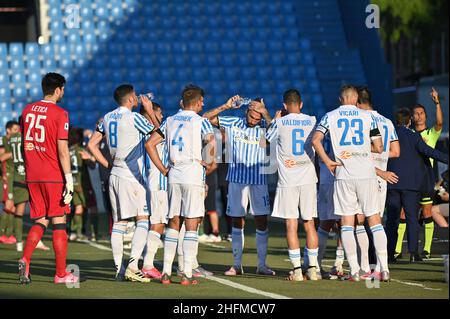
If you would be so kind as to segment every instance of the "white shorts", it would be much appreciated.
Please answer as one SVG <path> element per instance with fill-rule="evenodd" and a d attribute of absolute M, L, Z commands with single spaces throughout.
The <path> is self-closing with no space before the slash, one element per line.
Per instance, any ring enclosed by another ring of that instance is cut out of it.
<path fill-rule="evenodd" d="M 340 216 L 335 215 L 335 211 L 333 198 L 334 188 L 334 183 L 329 183 L 327 184 L 319 184 L 319 187 L 317 203 L 317 209 L 319 218 L 321 221 L 328 220 L 340 220 Z"/>
<path fill-rule="evenodd" d="M 175 216 L 180 216 L 186 218 L 194 218 L 203 217 L 205 213 L 205 207 L 204 203 L 205 199 L 205 186 L 182 184 L 173 184 L 169 183 L 169 189 L 168 193 L 169 201 L 169 220 Z"/>
<path fill-rule="evenodd" d="M 379 210 L 379 197 L 378 182 L 376 178 L 371 179 L 366 179 L 336 180 L 334 183 L 334 192 L 333 197 L 336 215 L 345 216 L 350 216 L 363 213 L 367 217 L 380 213 Z"/>
<path fill-rule="evenodd" d="M 383 217 L 385 209 L 386 204 L 387 192 L 387 182 L 383 180 L 383 181 L 378 180 L 379 199 L 379 206 L 378 206 L 380 214 L 380 217 Z"/>
<path fill-rule="evenodd" d="M 109 193 L 112 210 L 112 215 L 114 222 L 131 218 L 138 216 L 148 216 L 149 214 L 146 201 L 146 188 L 139 183 L 113 175 L 111 175 L 109 179 Z"/>
<path fill-rule="evenodd" d="M 228 216 L 235 217 L 244 217 L 247 212 L 248 206 L 250 206 L 249 213 L 255 216 L 266 215 L 270 215 L 270 203 L 267 185 L 253 185 L 234 183 L 230 182 L 228 188 L 228 205 L 226 213 Z"/>
<path fill-rule="evenodd" d="M 314 184 L 310 184 L 292 187 L 277 187 L 274 203 L 273 211 L 271 216 L 284 219 L 298 219 L 301 215 L 301 219 L 307 221 L 317 218 L 317 187 L 315 183 Z"/>
<path fill-rule="evenodd" d="M 168 201 L 168 192 L 163 190 L 157 191 L 150 191 L 150 224 L 166 224 L 168 221 L 169 208 Z"/>

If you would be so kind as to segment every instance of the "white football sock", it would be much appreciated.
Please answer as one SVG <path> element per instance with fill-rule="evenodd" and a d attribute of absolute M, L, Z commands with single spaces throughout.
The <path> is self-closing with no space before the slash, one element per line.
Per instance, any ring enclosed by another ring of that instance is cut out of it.
<path fill-rule="evenodd" d="M 314 267 L 318 268 L 317 258 L 318 256 L 318 248 L 313 248 L 315 249 L 308 248 L 307 254 L 308 252 L 309 267 Z"/>
<path fill-rule="evenodd" d="M 126 232 L 127 224 L 125 223 L 114 223 L 113 226 L 111 236 L 111 244 L 116 271 L 117 273 L 124 274 L 122 265 L 123 263 L 123 242 L 124 236 Z"/>
<path fill-rule="evenodd" d="M 329 233 L 319 227 L 318 230 L 318 239 L 319 245 L 318 260 L 318 264 L 320 267 L 324 256 L 324 255 L 326 251 L 327 243 L 329 235 Z"/>
<path fill-rule="evenodd" d="M 381 271 L 389 271 L 388 267 L 387 244 L 387 239 L 384 228 L 381 224 L 376 224 L 378 225 L 373 226 L 370 228 L 373 235 L 374 244 L 378 261 L 379 262 Z"/>
<path fill-rule="evenodd" d="M 301 253 L 300 248 L 298 248 L 296 249 L 288 250 L 288 252 L 289 258 L 292 264 L 294 269 L 301 267 Z"/>
<path fill-rule="evenodd" d="M 342 226 L 341 231 L 341 238 L 342 242 L 348 262 L 350 266 L 352 275 L 359 273 L 360 267 L 358 263 L 357 252 L 357 246 L 354 233 L 354 226 Z"/>
<path fill-rule="evenodd" d="M 361 268 L 365 273 L 370 272 L 369 257 L 369 240 L 364 226 L 359 224 L 356 228 L 356 236 L 360 252 L 360 264 Z"/>
<path fill-rule="evenodd" d="M 342 267 L 343 264 L 345 260 L 345 254 L 344 250 L 342 246 L 338 246 L 336 249 L 336 257 L 334 265 L 336 267 Z"/>
<path fill-rule="evenodd" d="M 266 265 L 265 260 L 266 262 L 268 243 L 268 229 L 267 229 L 263 231 L 257 229 L 256 232 L 256 243 L 257 247 L 258 263 L 258 267 L 262 267 Z"/>
<path fill-rule="evenodd" d="M 154 268 L 154 258 L 157 252 L 159 245 L 161 235 L 157 232 L 150 230 L 147 237 L 147 246 L 146 253 L 144 257 L 144 264 L 143 268 L 150 269 Z"/>
<path fill-rule="evenodd" d="M 198 246 L 198 236 L 197 231 L 186 231 L 183 244 L 184 266 L 184 274 L 189 278 L 193 277 L 192 276 L 192 266 L 194 262 L 195 256 L 196 246 Z"/>
<path fill-rule="evenodd" d="M 183 244 L 186 230 L 185 225 L 183 222 L 178 235 L 177 255 L 178 265 L 178 270 L 182 272 L 183 272 L 184 268 L 184 261 Z"/>
<path fill-rule="evenodd" d="M 138 270 L 138 263 L 139 259 L 142 255 L 142 253 L 146 244 L 147 240 L 149 225 L 149 220 L 139 220 L 136 224 L 136 228 L 132 240 L 132 245 L 129 264 L 127 265 L 133 270 Z"/>
<path fill-rule="evenodd" d="M 167 228 L 165 232 L 164 249 L 164 254 L 163 275 L 164 273 L 170 276 L 172 271 L 172 264 L 177 250 L 178 236 L 179 232 L 176 230 L 169 228 Z"/>
<path fill-rule="evenodd" d="M 238 228 L 232 227 L 232 249 L 234 261 L 234 266 L 238 268 L 242 267 L 242 262 L 244 235 L 244 230 Z"/>

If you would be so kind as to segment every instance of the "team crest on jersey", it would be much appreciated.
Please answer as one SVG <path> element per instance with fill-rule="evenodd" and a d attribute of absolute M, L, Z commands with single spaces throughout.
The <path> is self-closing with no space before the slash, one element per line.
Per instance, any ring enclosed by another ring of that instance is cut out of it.
<path fill-rule="evenodd" d="M 24 148 L 26 149 L 24 150 L 30 151 L 34 150 L 34 144 L 32 143 L 26 143 Z"/>
<path fill-rule="evenodd" d="M 69 129 L 69 123 L 65 123 L 64 128 L 64 130 L 68 131 Z"/>
<path fill-rule="evenodd" d="M 25 174 L 25 169 L 23 165 L 19 165 L 17 169 L 18 173 L 22 175 Z"/>

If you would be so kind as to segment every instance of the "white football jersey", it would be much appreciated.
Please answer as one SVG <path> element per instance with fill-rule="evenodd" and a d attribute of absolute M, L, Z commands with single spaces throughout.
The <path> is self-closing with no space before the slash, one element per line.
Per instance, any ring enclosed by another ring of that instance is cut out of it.
<path fill-rule="evenodd" d="M 394 126 L 391 120 L 388 119 L 376 111 L 370 111 L 375 119 L 381 134 L 383 142 L 383 153 L 379 154 L 380 153 L 372 153 L 372 159 L 373 157 L 375 167 L 376 167 L 386 172 L 389 156 L 389 148 L 391 142 L 398 141 L 398 137 L 395 130 Z"/>
<path fill-rule="evenodd" d="M 160 190 L 167 191 L 167 177 L 163 175 L 151 160 L 147 154 L 148 174 L 148 189 L 151 191 L 158 191 Z M 168 153 L 166 143 L 162 142 L 156 146 L 158 153 L 159 157 L 164 165 L 167 166 L 168 162 Z"/>
<path fill-rule="evenodd" d="M 181 184 L 204 185 L 205 177 L 205 172 L 204 168 L 201 164 L 202 158 L 202 146 L 205 136 L 209 134 L 214 134 L 212 127 L 208 119 L 202 117 L 190 110 L 183 110 L 172 116 L 168 117 L 166 121 L 161 126 L 161 130 L 164 134 L 169 154 L 169 163 L 170 167 L 169 174 L 169 183 L 176 184 Z"/>
<path fill-rule="evenodd" d="M 131 111 L 125 107 L 118 107 L 118 108 L 106 114 L 101 122 L 97 125 L 97 131 L 105 135 L 110 153 L 113 161 L 113 167 L 110 174 L 123 178 L 134 180 L 144 185 L 146 180 L 144 157 L 146 153 L 144 145 L 146 138 L 154 128 L 141 114 Z"/>
<path fill-rule="evenodd" d="M 330 171 L 321 159 L 322 158 L 318 157 L 319 167 L 320 172 L 318 173 L 320 174 L 319 181 L 320 184 L 333 184 L 335 180 L 335 177 Z M 322 142 L 322 144 L 329 158 L 333 160 L 334 161 L 335 159 L 333 151 L 329 134 L 326 134 Z"/>
<path fill-rule="evenodd" d="M 324 134 L 330 134 L 331 142 L 336 161 L 341 162 L 343 165 L 336 168 L 336 179 L 361 179 L 376 178 L 376 174 L 371 152 L 371 143 L 372 139 L 381 138 L 376 121 L 370 112 L 360 109 L 352 105 L 343 105 L 338 108 L 326 114 L 321 120 L 316 129 Z"/>
<path fill-rule="evenodd" d="M 273 124 L 266 134 L 266 138 L 272 143 L 276 142 L 276 148 L 278 167 L 278 187 L 291 187 L 317 183 L 317 177 L 314 164 L 314 158 L 315 154 L 311 143 L 312 135 L 316 122 L 316 118 L 305 114 L 300 114 L 292 113 L 275 120 Z"/>

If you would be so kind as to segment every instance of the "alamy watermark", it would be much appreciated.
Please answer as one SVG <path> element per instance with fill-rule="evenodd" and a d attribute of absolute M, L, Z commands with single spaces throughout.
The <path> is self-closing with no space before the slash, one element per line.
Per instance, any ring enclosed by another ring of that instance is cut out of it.
<path fill-rule="evenodd" d="M 80 13 L 80 9 L 78 4 L 69 4 L 65 9 L 65 25 L 67 29 L 78 29 L 80 28 L 81 18 Z"/>
<path fill-rule="evenodd" d="M 366 6 L 365 12 L 370 14 L 366 17 L 365 23 L 366 27 L 370 29 L 375 28 L 380 28 L 380 9 L 378 5 L 372 4 L 370 4 Z"/>

